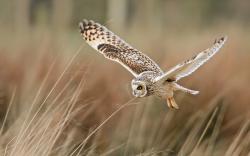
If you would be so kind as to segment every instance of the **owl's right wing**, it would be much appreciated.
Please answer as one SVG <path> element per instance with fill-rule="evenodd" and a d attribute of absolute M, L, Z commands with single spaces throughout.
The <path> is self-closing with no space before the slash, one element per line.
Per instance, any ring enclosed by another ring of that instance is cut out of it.
<path fill-rule="evenodd" d="M 152 60 L 147 56 L 141 52 L 135 49 L 127 43 L 110 31 L 105 27 L 93 21 L 83 20 L 83 21 L 79 23 L 80 31 L 83 37 L 83 38 L 89 45 L 102 54 L 107 58 L 113 61 L 115 61 L 119 63 L 132 73 L 135 77 L 139 75 L 141 73 L 145 71 L 152 71 L 158 73 L 162 73 L 162 71 L 158 65 Z"/>
<path fill-rule="evenodd" d="M 225 42 L 226 42 L 227 38 L 228 37 L 223 37 L 218 40 L 217 39 L 211 47 L 201 52 L 190 59 L 185 61 L 184 62 L 177 65 L 168 71 L 164 74 L 160 76 L 158 76 L 155 80 L 155 82 L 160 81 L 160 82 L 165 81 L 178 81 L 178 80 L 191 74 L 207 61 L 218 52 Z"/>

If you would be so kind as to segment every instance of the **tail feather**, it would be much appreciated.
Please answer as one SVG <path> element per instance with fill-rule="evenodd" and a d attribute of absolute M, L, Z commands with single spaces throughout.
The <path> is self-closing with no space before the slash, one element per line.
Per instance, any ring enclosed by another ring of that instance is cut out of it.
<path fill-rule="evenodd" d="M 178 90 L 191 94 L 196 95 L 200 92 L 198 91 L 192 90 L 184 87 L 177 84 L 175 84 L 175 89 Z"/>
<path fill-rule="evenodd" d="M 187 89 L 184 91 L 190 94 L 195 95 L 199 94 L 199 91 L 191 90 L 192 89 Z"/>
<path fill-rule="evenodd" d="M 179 107 L 175 101 L 173 97 L 169 97 L 171 98 L 167 98 L 167 103 L 169 108 L 179 109 Z"/>

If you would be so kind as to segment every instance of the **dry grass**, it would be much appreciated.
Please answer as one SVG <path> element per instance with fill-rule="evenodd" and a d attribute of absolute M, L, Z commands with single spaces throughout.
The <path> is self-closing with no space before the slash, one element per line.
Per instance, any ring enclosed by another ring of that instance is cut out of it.
<path fill-rule="evenodd" d="M 61 41 L 47 35 L 43 36 L 41 41 L 37 41 L 36 35 L 25 43 L 12 43 L 17 46 L 2 46 L 0 60 L 0 72 L 1 138 L 0 151 L 2 155 L 18 156 L 49 155 L 105 155 L 202 155 L 249 155 L 250 138 L 249 103 L 249 88 L 248 82 L 250 75 L 248 68 L 250 64 L 247 43 L 247 39 L 243 39 L 238 35 L 228 34 L 229 40 L 225 47 L 216 57 L 190 78 L 185 79 L 181 83 L 188 87 L 200 90 L 201 94 L 195 97 L 179 93 L 176 97 L 181 109 L 177 111 L 168 109 L 163 101 L 151 97 L 143 99 L 134 99 L 130 93 L 129 80 L 133 77 L 119 66 L 105 60 L 84 45 L 78 49 L 74 48 L 69 40 Z M 190 56 L 192 51 L 201 50 L 208 46 L 207 42 L 214 38 L 203 32 L 204 38 L 200 39 L 195 35 L 189 37 L 190 41 L 186 37 L 179 38 L 169 34 L 168 38 L 151 39 L 152 45 L 138 39 L 138 36 L 132 36 L 135 42 L 139 41 L 138 49 L 143 46 L 145 51 L 157 51 L 157 55 L 149 53 L 165 69 Z M 191 52 L 177 54 L 184 50 Z M 184 43 L 180 48 L 177 43 Z M 193 49 L 195 45 L 199 46 Z"/>

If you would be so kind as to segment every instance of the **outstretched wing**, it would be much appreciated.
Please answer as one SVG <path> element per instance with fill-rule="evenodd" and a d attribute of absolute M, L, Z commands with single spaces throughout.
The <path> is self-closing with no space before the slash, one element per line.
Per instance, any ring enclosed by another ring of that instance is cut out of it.
<path fill-rule="evenodd" d="M 168 71 L 164 74 L 156 78 L 155 81 L 177 81 L 180 79 L 189 75 L 199 68 L 199 67 L 207 61 L 219 51 L 219 50 L 223 45 L 227 39 L 227 37 L 223 37 L 218 40 L 215 40 L 213 46 L 201 52 L 197 55 L 188 60 L 183 62 L 184 63 L 179 64 Z"/>
<path fill-rule="evenodd" d="M 83 21 L 79 23 L 80 31 L 84 39 L 89 45 L 109 59 L 117 62 L 124 66 L 127 69 L 135 76 L 136 76 L 145 71 L 153 71 L 157 73 L 162 73 L 162 71 L 156 63 L 147 56 L 141 52 L 135 49 L 128 44 L 113 33 L 103 26 L 98 23 L 96 23 L 93 21 L 83 20 Z"/>

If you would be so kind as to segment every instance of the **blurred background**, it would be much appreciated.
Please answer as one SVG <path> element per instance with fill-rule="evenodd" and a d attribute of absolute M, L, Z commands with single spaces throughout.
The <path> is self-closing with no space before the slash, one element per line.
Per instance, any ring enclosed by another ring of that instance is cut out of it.
<path fill-rule="evenodd" d="M 209 0 L 205 1 L 191 0 L 184 1 L 156 0 L 25 0 L 0 0 L 0 93 L 1 149 L 2 155 L 140 155 L 202 155 L 249 155 L 250 143 L 249 101 L 250 93 L 249 81 L 250 77 L 250 46 L 249 42 L 250 10 L 250 3 L 246 0 Z M 181 110 L 172 110 L 168 108 L 165 101 L 152 97 L 141 99 L 134 99 L 131 94 L 130 81 L 133 77 L 123 67 L 106 59 L 87 45 L 80 36 L 78 24 L 82 19 L 91 19 L 107 27 L 134 47 L 150 56 L 165 71 L 179 63 L 210 47 L 216 38 L 227 35 L 228 40 L 220 52 L 197 71 L 190 76 L 180 81 L 183 86 L 200 91 L 200 95 L 194 96 L 181 93 L 176 93 L 176 100 Z"/>

